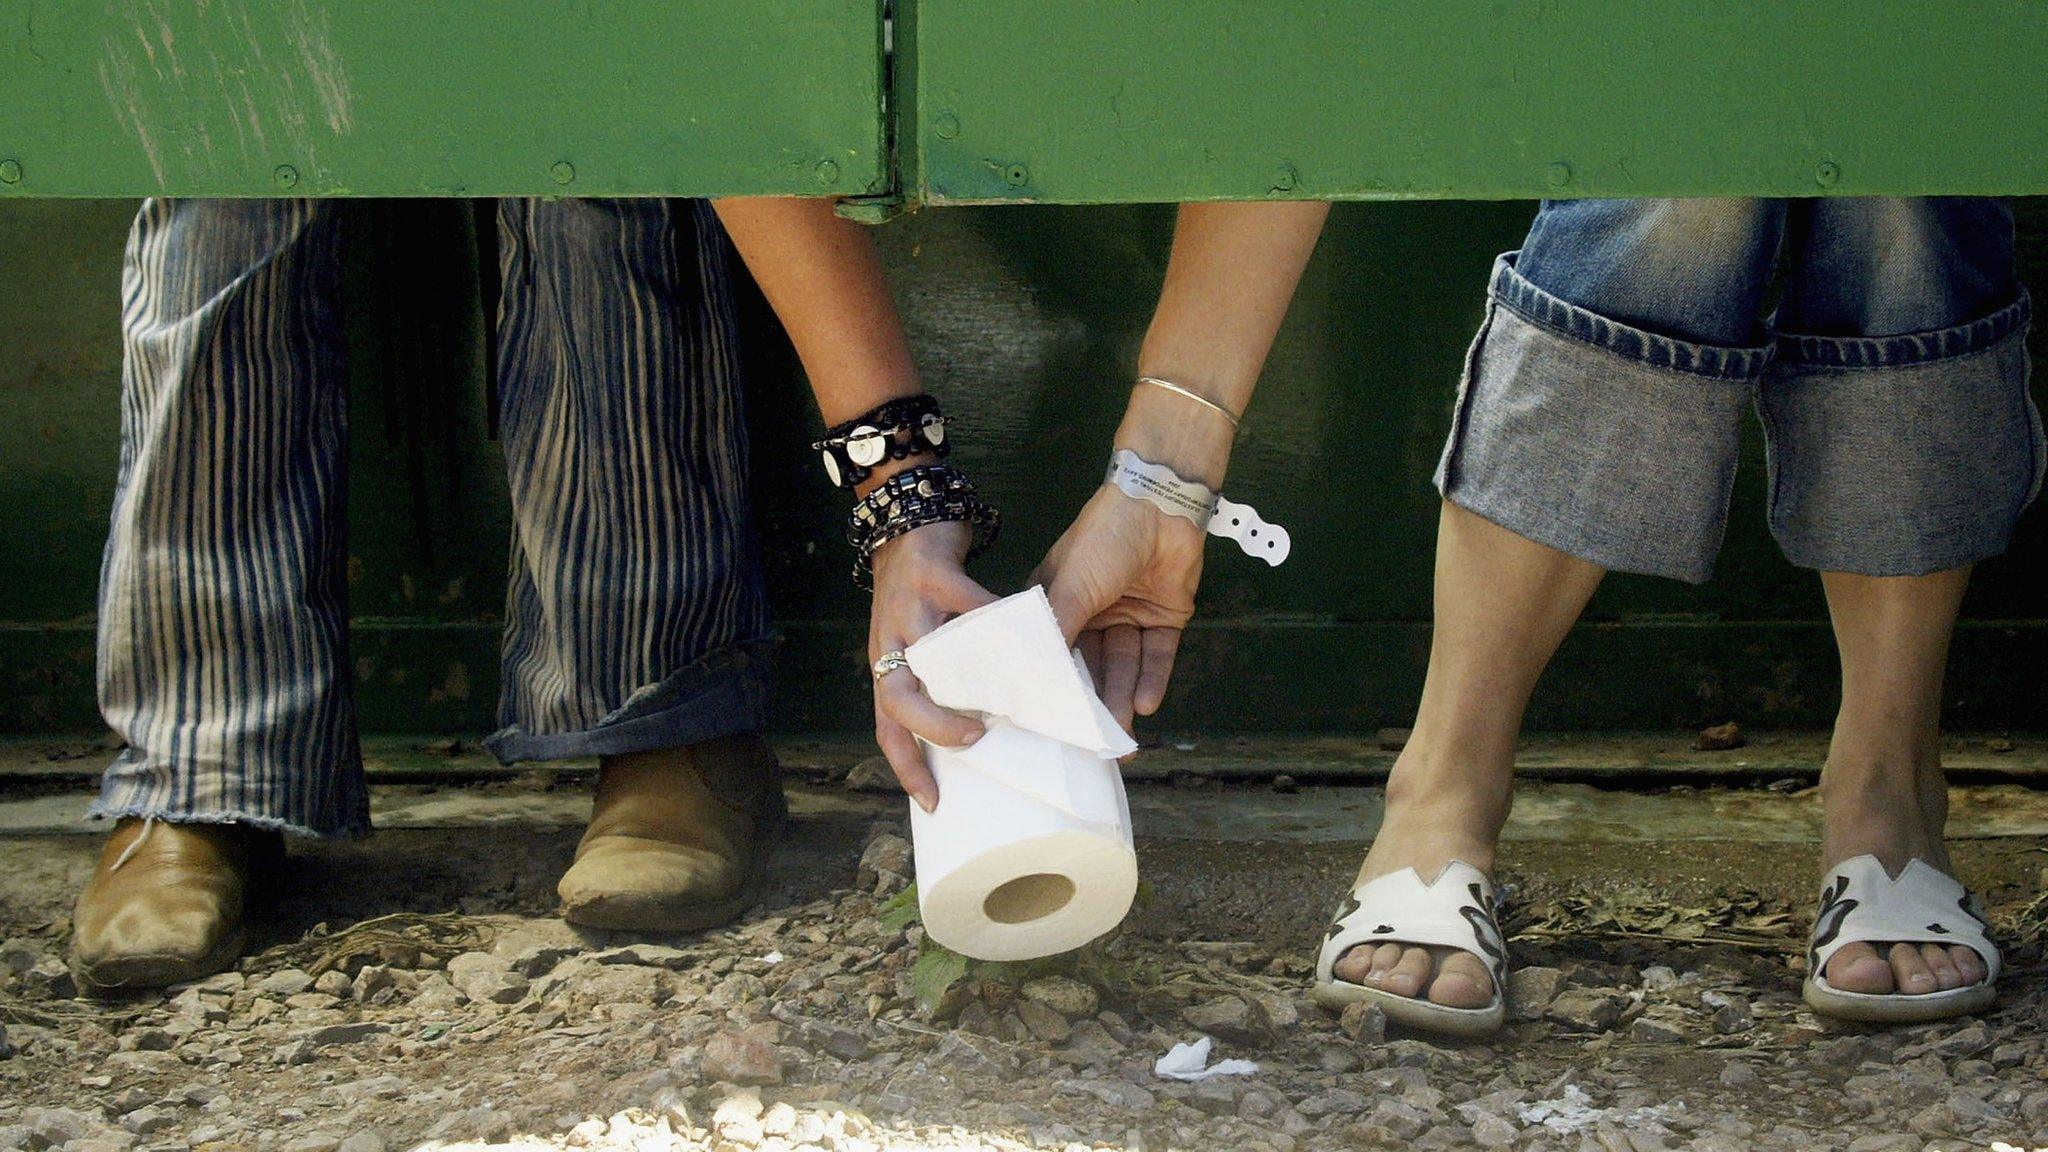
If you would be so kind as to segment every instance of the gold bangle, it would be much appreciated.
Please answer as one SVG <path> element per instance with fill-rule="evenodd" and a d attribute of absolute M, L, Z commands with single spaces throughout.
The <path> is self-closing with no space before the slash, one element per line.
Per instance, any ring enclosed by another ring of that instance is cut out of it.
<path fill-rule="evenodd" d="M 1240 426 L 1241 417 L 1219 404 L 1181 385 L 1152 376 L 1139 376 L 1136 384 L 1145 385 L 1152 385 L 1187 398 L 1215 412 L 1229 422 L 1234 430 Z"/>

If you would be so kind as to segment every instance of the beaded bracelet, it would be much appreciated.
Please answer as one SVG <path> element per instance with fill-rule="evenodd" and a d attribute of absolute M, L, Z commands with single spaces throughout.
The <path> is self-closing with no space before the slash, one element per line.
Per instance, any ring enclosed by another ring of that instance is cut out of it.
<path fill-rule="evenodd" d="M 824 438 L 812 444 L 813 451 L 819 451 L 829 480 L 837 487 L 852 487 L 867 479 L 874 467 L 885 459 L 902 460 L 911 456 L 928 453 L 942 459 L 950 453 L 945 431 L 950 419 L 941 413 L 936 399 L 927 394 L 891 399 L 859 416 L 828 429 Z"/>
<path fill-rule="evenodd" d="M 855 506 L 848 523 L 848 541 L 856 552 L 854 579 L 857 587 L 872 587 L 871 555 L 884 543 L 916 529 L 940 522 L 962 522 L 972 525 L 973 537 L 966 559 L 973 559 L 992 547 L 1000 534 L 1001 520 L 999 512 L 980 497 L 973 484 L 958 470 L 942 464 L 925 464 L 891 476 Z"/>

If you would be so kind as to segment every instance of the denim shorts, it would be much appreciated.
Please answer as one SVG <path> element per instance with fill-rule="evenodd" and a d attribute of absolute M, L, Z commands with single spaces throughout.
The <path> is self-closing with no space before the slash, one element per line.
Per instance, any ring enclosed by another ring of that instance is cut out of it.
<path fill-rule="evenodd" d="M 1702 581 L 1709 579 L 1723 537 L 1745 406 L 1755 405 L 1766 435 L 1771 529 L 1788 559 L 1804 568 L 1881 576 L 1930 574 L 1999 554 L 2040 485 L 2045 456 L 2040 418 L 2028 392 L 2028 297 L 2015 278 L 2011 207 L 1996 198 L 1588 200 L 1544 203 L 1524 247 L 1495 263 L 1485 320 L 1470 350 L 1436 484 L 1446 499 L 1528 538 L 1610 569 Z"/>

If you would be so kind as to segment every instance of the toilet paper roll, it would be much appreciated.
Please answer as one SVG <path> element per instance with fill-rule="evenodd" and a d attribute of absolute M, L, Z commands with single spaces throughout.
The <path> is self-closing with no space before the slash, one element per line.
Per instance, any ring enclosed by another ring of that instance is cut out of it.
<path fill-rule="evenodd" d="M 941 799 L 935 814 L 910 806 L 921 917 L 931 939 L 966 956 L 987 960 L 1023 960 L 1073 950 L 1107 933 L 1127 915 L 1137 888 L 1137 867 L 1124 788 L 1114 761 L 994 718 L 978 743 L 964 750 L 925 745 L 926 762 L 935 777 Z"/>
<path fill-rule="evenodd" d="M 908 647 L 905 654 L 911 669 L 930 698 L 941 707 L 1002 717 L 1020 727 L 1105 756 L 1118 757 L 1136 751 L 1136 745 L 1096 697 L 1087 669 L 1077 653 L 1067 647 L 1043 587 L 1035 586 L 950 620 Z"/>

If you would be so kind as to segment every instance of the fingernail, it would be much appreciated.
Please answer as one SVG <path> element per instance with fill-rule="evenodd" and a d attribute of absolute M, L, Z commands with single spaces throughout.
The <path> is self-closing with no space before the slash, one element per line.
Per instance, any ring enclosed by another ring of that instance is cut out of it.
<path fill-rule="evenodd" d="M 966 734 L 965 745 L 971 745 L 979 741 L 986 733 L 985 728 L 977 727 L 972 729 Z"/>
<path fill-rule="evenodd" d="M 935 814 L 937 803 L 936 797 L 921 793 L 913 797 L 919 805 L 928 815 Z"/>

